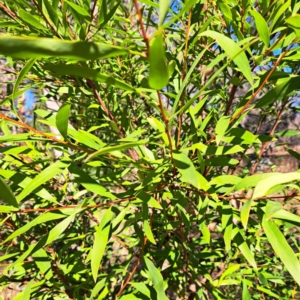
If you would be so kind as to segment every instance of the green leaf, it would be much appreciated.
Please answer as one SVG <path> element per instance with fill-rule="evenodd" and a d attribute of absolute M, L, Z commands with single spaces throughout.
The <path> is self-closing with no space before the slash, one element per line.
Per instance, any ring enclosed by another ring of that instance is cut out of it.
<path fill-rule="evenodd" d="M 151 292 L 145 283 L 141 282 L 131 282 L 130 284 L 141 293 L 148 297 L 150 300 L 151 298 Z"/>
<path fill-rule="evenodd" d="M 69 172 L 74 176 L 75 181 L 79 183 L 85 188 L 89 191 L 90 191 L 98 195 L 111 199 L 117 199 L 114 195 L 109 192 L 95 180 L 92 178 L 75 164 L 71 163 L 68 168 Z"/>
<path fill-rule="evenodd" d="M 151 260 L 150 260 L 146 257 L 144 257 L 145 262 L 148 270 L 149 277 L 153 284 L 153 286 L 157 293 L 157 299 L 162 300 L 167 300 L 167 298 L 164 291 L 164 287 L 163 278 L 160 272 L 154 265 Z"/>
<path fill-rule="evenodd" d="M 143 141 L 132 142 L 121 144 L 120 145 L 104 147 L 88 156 L 85 161 L 86 162 L 95 157 L 106 154 L 111 153 L 115 151 L 120 151 L 127 150 L 131 148 L 133 148 L 139 145 L 143 145 L 149 142 L 148 140 L 141 140 Z"/>
<path fill-rule="evenodd" d="M 81 131 L 77 131 L 74 129 L 69 125 L 68 128 L 68 135 L 70 136 L 76 141 L 83 144 L 84 145 L 96 150 L 99 150 L 101 147 L 101 145 L 94 140 L 96 140 L 94 135 L 85 131 L 79 130 Z"/>
<path fill-rule="evenodd" d="M 51 268 L 51 262 L 48 256 L 46 251 L 42 248 L 41 248 L 32 255 L 36 264 L 39 269 L 41 273 L 46 279 L 50 280 L 53 276 L 53 274 Z"/>
<path fill-rule="evenodd" d="M 288 27 L 294 30 L 298 39 L 300 38 L 300 16 L 299 14 L 295 14 L 297 15 L 294 15 L 290 17 L 285 20 L 286 22 Z"/>
<path fill-rule="evenodd" d="M 281 173 L 264 173 L 260 174 L 257 174 L 250 176 L 244 178 L 238 182 L 235 186 L 234 190 L 237 191 L 250 188 L 255 186 L 261 181 L 267 178 L 271 177 L 275 175 L 279 175 Z"/>
<path fill-rule="evenodd" d="M 218 176 L 212 179 L 209 183 L 211 185 L 224 185 L 229 184 L 234 185 L 240 182 L 242 179 L 237 176 L 233 175 L 221 175 L 223 176 Z"/>
<path fill-rule="evenodd" d="M 24 78 L 26 75 L 30 70 L 35 63 L 36 61 L 36 59 L 31 59 L 27 61 L 27 62 L 22 69 L 18 75 L 14 85 L 12 96 L 12 99 L 15 99 L 16 97 L 16 93 L 21 82 Z"/>
<path fill-rule="evenodd" d="M 289 148 L 285 147 L 285 150 L 292 156 L 298 160 L 300 160 L 300 154 L 297 152 Z"/>
<path fill-rule="evenodd" d="M 21 19 L 30 25 L 35 29 L 38 28 L 36 29 L 46 30 L 46 27 L 45 27 L 31 14 L 22 9 L 19 9 L 19 15 Z"/>
<path fill-rule="evenodd" d="M 224 272 L 221 276 L 219 280 L 219 285 L 221 285 L 224 278 L 226 278 L 226 276 L 230 275 L 235 272 L 241 268 L 241 265 L 239 264 L 235 264 L 230 266 L 224 271 Z"/>
<path fill-rule="evenodd" d="M 275 186 L 279 184 L 281 184 L 297 180 L 300 180 L 300 173 L 292 172 L 293 173 L 277 174 L 273 174 L 275 175 L 260 181 L 255 188 L 252 198 L 255 199 L 265 196 L 270 189 Z"/>
<path fill-rule="evenodd" d="M 242 300 L 251 300 L 251 296 L 248 290 L 248 287 L 245 280 L 243 280 L 243 287 L 242 296 Z"/>
<path fill-rule="evenodd" d="M 287 97 L 288 97 L 289 94 L 292 94 L 300 88 L 300 76 L 296 76 L 294 77 L 290 77 L 284 80 L 284 81 L 273 88 L 257 101 L 257 103 L 254 108 L 261 108 L 273 103 L 278 100 L 282 100 Z"/>
<path fill-rule="evenodd" d="M 19 207 L 18 203 L 12 191 L 8 185 L 5 182 L 1 176 L 0 177 L 0 191 L 1 189 L 0 199 L 10 205 L 11 205 L 16 208 L 20 208 Z"/>
<path fill-rule="evenodd" d="M 227 130 L 228 126 L 229 126 L 231 117 L 227 116 L 222 116 L 218 121 L 216 125 L 215 132 L 216 136 L 216 140 L 217 144 L 218 145 L 224 135 Z"/>
<path fill-rule="evenodd" d="M 18 211 L 19 209 L 15 207 L 11 206 L 6 206 L 0 205 L 0 213 L 9 213 L 13 211 Z"/>
<path fill-rule="evenodd" d="M 101 83 L 105 83 L 108 85 L 112 85 L 117 87 L 118 88 L 128 91 L 134 91 L 135 89 L 131 86 L 125 82 L 116 78 L 113 76 L 109 76 L 92 69 L 85 67 L 78 66 L 74 65 L 54 64 L 49 64 L 45 65 L 45 69 L 47 69 L 56 73 L 60 75 L 72 75 L 95 80 Z"/>
<path fill-rule="evenodd" d="M 288 211 L 282 209 L 280 210 L 275 212 L 272 217 L 278 219 L 289 222 L 292 222 L 297 224 L 297 226 L 300 226 L 300 216 L 294 214 Z"/>
<path fill-rule="evenodd" d="M 233 229 L 232 235 L 235 242 L 236 244 L 237 242 L 238 247 L 248 262 L 250 264 L 254 267 L 253 268 L 257 269 L 257 265 L 255 261 L 255 259 L 253 253 L 249 248 L 248 244 L 247 244 L 238 228 L 237 227 Z"/>
<path fill-rule="evenodd" d="M 22 300 L 30 300 L 31 298 L 31 291 L 33 280 L 31 280 L 26 286 L 23 293 L 24 293 L 23 295 Z"/>
<path fill-rule="evenodd" d="M 283 130 L 274 134 L 275 136 L 282 137 L 287 137 L 294 136 L 300 134 L 299 130 L 295 130 L 285 129 L 287 130 Z"/>
<path fill-rule="evenodd" d="M 187 182 L 191 184 L 197 188 L 198 190 L 200 187 L 200 185 L 198 181 L 198 178 L 195 167 L 192 161 L 184 154 L 179 151 L 174 151 L 173 153 L 173 157 L 175 165 L 185 182 Z"/>
<path fill-rule="evenodd" d="M 241 210 L 241 220 L 242 224 L 245 229 L 247 228 L 250 212 L 251 208 L 253 204 L 253 198 L 247 200 L 244 204 Z"/>
<path fill-rule="evenodd" d="M 109 236 L 111 225 L 110 225 L 113 215 L 111 212 L 111 208 L 109 208 L 105 213 L 102 218 L 100 225 L 96 227 L 95 238 L 93 246 L 91 252 L 91 266 L 93 278 L 96 283 L 97 279 L 97 278 L 100 265 L 107 243 L 109 239 Z"/>
<path fill-rule="evenodd" d="M 222 224 L 222 230 L 225 246 L 225 251 L 228 252 L 231 248 L 232 237 L 233 221 L 233 210 L 231 206 L 232 205 L 224 204 L 222 206 L 222 216 L 221 220 Z"/>
<path fill-rule="evenodd" d="M 34 219 L 32 221 L 17 229 L 2 242 L 1 245 L 23 234 L 35 226 L 39 224 L 42 224 L 51 221 L 63 218 L 66 216 L 64 215 L 59 213 L 55 213 L 47 212 L 47 213 L 40 215 Z"/>
<path fill-rule="evenodd" d="M 71 215 L 69 216 L 59 223 L 53 228 L 50 231 L 47 237 L 47 239 L 45 245 L 49 245 L 50 244 L 54 241 L 59 238 L 59 237 L 68 227 L 74 219 L 76 214 L 81 210 L 75 209 L 74 208 L 75 212 Z"/>
<path fill-rule="evenodd" d="M 235 165 L 239 163 L 239 160 L 235 159 L 232 158 L 227 156 L 221 155 L 213 158 L 210 158 L 205 160 L 205 165 L 210 166 L 230 166 Z"/>
<path fill-rule="evenodd" d="M 92 60 L 103 59 L 129 53 L 130 51 L 123 48 L 107 44 L 90 42 L 60 40 L 47 38 L 27 37 L 23 37 L 4 35 L 0 37 L 0 54 L 12 57 L 25 59 L 32 58 L 42 58 L 55 57 L 73 60 Z"/>
<path fill-rule="evenodd" d="M 57 128 L 61 134 L 64 138 L 66 141 L 68 134 L 68 126 L 69 116 L 71 105 L 72 104 L 64 104 L 59 110 L 56 115 L 56 124 Z"/>
<path fill-rule="evenodd" d="M 58 23 L 58 16 L 55 10 L 50 3 L 49 0 L 43 0 L 43 1 L 45 5 L 50 18 L 54 25 L 57 27 Z"/>
<path fill-rule="evenodd" d="M 272 218 L 274 214 L 278 213 L 277 212 L 282 210 L 283 208 L 281 203 L 273 201 L 268 201 L 265 209 L 265 217 L 268 219 Z"/>
<path fill-rule="evenodd" d="M 159 17 L 158 26 L 161 26 L 162 25 L 167 14 L 170 6 L 170 2 L 172 1 L 169 0 L 160 0 L 159 3 Z"/>
<path fill-rule="evenodd" d="M 17 202 L 19 202 L 25 198 L 28 195 L 43 184 L 62 172 L 68 165 L 69 164 L 59 161 L 58 161 L 46 168 L 33 179 L 22 191 L 17 197 Z"/>
<path fill-rule="evenodd" d="M 82 7 L 70 1 L 64 0 L 64 2 L 65 2 L 72 7 L 75 11 L 84 16 L 90 17 L 90 14 Z"/>
<path fill-rule="evenodd" d="M 251 10 L 251 13 L 255 20 L 257 30 L 261 39 L 265 45 L 265 47 L 268 47 L 270 42 L 270 36 L 268 27 L 267 23 L 262 15 L 256 10 Z"/>
<path fill-rule="evenodd" d="M 217 41 L 217 42 L 223 49 L 230 58 L 234 61 L 245 77 L 249 82 L 252 86 L 253 80 L 251 69 L 246 55 L 240 47 L 231 39 L 220 33 L 213 31 L 208 30 L 198 35 L 201 36 L 208 36 Z"/>
<path fill-rule="evenodd" d="M 150 225 L 148 220 L 144 220 L 143 222 L 143 226 L 145 234 L 148 239 L 151 243 L 156 244 L 156 242 L 153 235 Z"/>
<path fill-rule="evenodd" d="M 163 31 L 159 29 L 155 35 L 150 42 L 149 57 L 150 66 L 149 71 L 149 85 L 152 89 L 159 90 L 165 87 L 168 83 L 169 79 L 168 68 L 166 64 L 165 49 L 164 47 L 163 36 L 162 37 Z"/>
<path fill-rule="evenodd" d="M 210 232 L 210 231 L 207 226 L 206 226 L 204 222 L 203 221 L 200 225 L 200 230 L 203 236 L 204 241 L 208 244 L 210 244 L 211 237 Z"/>
<path fill-rule="evenodd" d="M 300 285 L 300 264 L 298 259 L 294 252 L 286 240 L 284 236 L 271 219 L 268 220 L 264 215 L 262 225 L 269 242 L 274 250 L 285 266 L 296 282 Z"/>

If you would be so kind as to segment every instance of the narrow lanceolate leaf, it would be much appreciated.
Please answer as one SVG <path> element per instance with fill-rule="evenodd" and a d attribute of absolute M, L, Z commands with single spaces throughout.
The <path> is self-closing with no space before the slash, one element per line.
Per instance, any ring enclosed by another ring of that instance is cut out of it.
<path fill-rule="evenodd" d="M 101 260 L 105 251 L 106 246 L 109 239 L 109 235 L 111 226 L 112 215 L 113 216 L 111 209 L 110 207 L 105 213 L 102 218 L 101 222 L 99 226 L 97 226 L 96 230 L 94 243 L 91 252 L 91 266 L 93 278 L 96 283 Z"/>
<path fill-rule="evenodd" d="M 40 224 L 55 220 L 65 217 L 63 214 L 47 212 L 47 213 L 40 215 L 34 219 L 30 222 L 19 228 L 13 231 L 13 233 L 6 238 L 2 243 L 1 241 L 1 245 L 23 234 L 35 226 L 39 224 Z"/>
<path fill-rule="evenodd" d="M 69 104 L 64 104 L 59 110 L 56 115 L 56 124 L 57 128 L 61 134 L 64 138 L 65 139 L 67 139 L 68 129 L 68 124 L 69 116 L 71 105 Z"/>
<path fill-rule="evenodd" d="M 30 70 L 34 64 L 36 60 L 34 59 L 30 59 L 25 65 L 22 69 L 18 75 L 14 85 L 12 96 L 12 99 L 15 99 L 16 97 L 16 93 L 20 84 L 26 75 Z"/>
<path fill-rule="evenodd" d="M 257 269 L 257 265 L 252 251 L 250 249 L 247 243 L 244 239 L 241 233 L 237 227 L 236 226 L 233 230 L 232 235 L 235 242 L 236 244 L 237 242 L 238 247 L 243 255 L 249 263 L 250 264 L 256 269 Z"/>
<path fill-rule="evenodd" d="M 170 2 L 172 1 L 169 0 L 160 0 L 159 3 L 159 17 L 158 26 L 161 26 L 162 25 L 167 14 L 170 6 Z"/>
<path fill-rule="evenodd" d="M 297 180 L 298 182 L 300 179 L 300 173 L 294 172 L 290 173 L 280 174 L 275 175 L 260 181 L 255 188 L 252 199 L 256 199 L 265 196 L 270 189 L 276 185 L 286 183 Z"/>
<path fill-rule="evenodd" d="M 253 79 L 251 69 L 246 55 L 240 47 L 231 39 L 220 33 L 213 31 L 208 30 L 200 34 L 199 36 L 208 36 L 217 41 L 217 42 L 223 49 L 230 58 L 234 61 L 245 77 L 249 82 L 251 84 L 253 83 Z"/>
<path fill-rule="evenodd" d="M 265 216 L 263 219 L 262 225 L 266 235 L 272 247 L 283 263 L 296 282 L 300 285 L 300 264 L 298 259 L 294 252 L 287 241 L 282 233 L 274 223 L 271 219 L 267 220 Z"/>
<path fill-rule="evenodd" d="M 291 28 L 295 31 L 297 38 L 300 38 L 300 15 L 298 14 L 295 15 L 290 17 L 286 19 L 287 26 Z"/>
<path fill-rule="evenodd" d="M 231 117 L 227 116 L 222 116 L 218 121 L 216 125 L 215 134 L 216 132 L 216 138 L 217 146 L 223 137 L 229 125 Z"/>
<path fill-rule="evenodd" d="M 23 300 L 30 300 L 31 296 L 31 291 L 33 280 L 31 280 L 26 286 L 23 293 L 24 293 L 22 297 Z"/>
<path fill-rule="evenodd" d="M 149 73 L 149 85 L 152 89 L 159 90 L 163 88 L 168 84 L 169 78 L 168 72 L 168 68 L 166 64 L 165 49 L 163 39 L 163 31 L 160 29 L 150 42 L 149 60 L 150 64 Z"/>
<path fill-rule="evenodd" d="M 103 83 L 116 86 L 118 88 L 129 91 L 134 91 L 134 88 L 125 82 L 114 77 L 115 76 L 110 76 L 100 73 L 96 70 L 91 69 L 86 67 L 82 67 L 74 65 L 54 64 L 47 64 L 44 68 L 56 73 L 60 75 L 72 75 L 95 80 L 101 83 Z"/>
<path fill-rule="evenodd" d="M 73 213 L 58 224 L 53 228 L 50 231 L 47 237 L 47 239 L 45 245 L 49 245 L 50 244 L 61 236 L 61 235 L 68 227 L 74 219 L 77 213 L 81 211 L 81 209 L 79 209 L 75 208 Z"/>
<path fill-rule="evenodd" d="M 85 189 L 101 196 L 106 197 L 110 199 L 115 199 L 116 197 L 112 194 L 109 192 L 95 180 L 92 178 L 84 171 L 77 166 L 75 164 L 71 163 L 68 169 L 74 178 L 76 182 L 77 182 L 82 185 Z"/>
<path fill-rule="evenodd" d="M 18 208 L 12 206 L 8 206 L 0 205 L 0 213 L 9 213 L 13 211 L 18 211 Z M 2 201 L 1 197 L 0 198 Z"/>
<path fill-rule="evenodd" d="M 46 27 L 41 24 L 38 19 L 36 19 L 33 15 L 22 9 L 20 9 L 19 12 L 20 18 L 27 23 L 32 26 L 36 29 L 46 30 Z"/>
<path fill-rule="evenodd" d="M 85 162 L 89 161 L 92 158 L 109 153 L 116 151 L 121 151 L 136 147 L 136 146 L 141 145 L 148 143 L 148 140 L 141 140 L 143 141 L 131 142 L 130 142 L 118 145 L 105 147 L 93 153 L 86 158 Z"/>
<path fill-rule="evenodd" d="M 148 270 L 149 277 L 153 284 L 153 286 L 157 294 L 157 299 L 162 300 L 166 300 L 168 299 L 165 294 L 164 289 L 163 278 L 160 272 L 154 265 L 152 262 L 152 261 L 145 257 L 144 259 Z"/>
<path fill-rule="evenodd" d="M 242 300 L 251 300 L 251 296 L 248 290 L 248 287 L 245 280 L 243 280 L 243 287 L 242 296 Z"/>
<path fill-rule="evenodd" d="M 50 0 L 45 0 L 43 1 L 44 3 L 50 18 L 54 25 L 57 27 L 58 21 L 58 16 L 55 9 L 52 6 L 49 1 Z"/>
<path fill-rule="evenodd" d="M 17 201 L 12 191 L 8 185 L 5 182 L 1 176 L 0 177 L 0 200 L 1 200 L 10 205 L 14 207 L 19 208 L 18 202 Z"/>
<path fill-rule="evenodd" d="M 145 234 L 148 239 L 151 243 L 156 244 L 151 228 L 148 220 L 144 220 L 143 222 L 143 226 Z"/>
<path fill-rule="evenodd" d="M 200 183 L 199 185 L 197 173 L 194 165 L 192 161 L 184 154 L 178 151 L 174 151 L 173 153 L 173 157 L 175 165 L 176 166 L 184 181 L 189 183 L 196 187 L 196 188 L 200 188 Z"/>
<path fill-rule="evenodd" d="M 78 13 L 84 16 L 89 17 L 90 17 L 90 14 L 82 7 L 74 3 L 72 2 L 74 1 L 69 1 L 65 0 L 66 4 L 67 2 L 68 4 L 69 5 Z"/>
<path fill-rule="evenodd" d="M 252 205 L 253 205 L 254 200 L 260 197 L 265 196 L 268 191 L 273 187 L 279 184 L 286 183 L 295 180 L 300 180 L 300 173 L 289 173 L 285 174 L 271 174 L 271 176 L 266 178 L 267 179 L 260 180 L 255 188 L 252 198 L 246 201 L 243 206 L 241 210 L 241 220 L 244 227 L 245 229 L 247 226 L 249 217 Z"/>
<path fill-rule="evenodd" d="M 44 277 L 49 280 L 52 278 L 53 274 L 51 268 L 51 262 L 48 256 L 46 251 L 42 248 L 41 248 L 32 255 L 36 264 L 40 271 L 43 276 Z"/>
<path fill-rule="evenodd" d="M 222 220 L 221 218 L 222 226 L 222 230 L 225 246 L 225 251 L 228 252 L 231 248 L 232 237 L 233 221 L 233 210 L 231 206 L 232 205 L 224 204 L 223 203 L 222 212 Z"/>
<path fill-rule="evenodd" d="M 241 210 L 241 219 L 242 225 L 245 227 L 243 228 L 247 228 L 247 226 L 249 218 L 251 207 L 253 203 L 253 198 L 252 198 L 248 200 L 244 203 L 244 204 Z"/>
<path fill-rule="evenodd" d="M 22 191 L 17 197 L 17 202 L 19 202 L 22 200 L 33 191 L 40 186 L 62 172 L 68 165 L 69 164 L 58 161 L 46 168 L 33 179 Z"/>
<path fill-rule="evenodd" d="M 264 107 L 275 102 L 276 101 L 281 100 L 293 93 L 300 88 L 300 76 L 295 76 L 297 77 L 290 77 L 285 80 L 284 81 L 273 88 L 257 101 L 257 103 L 254 107 L 259 108 Z"/>
<path fill-rule="evenodd" d="M 90 42 L 58 40 L 49 38 L 25 37 L 4 35 L 0 37 L 0 54 L 6 55 L 11 57 L 23 59 L 34 58 L 40 58 L 55 57 L 76 60 L 94 60 L 112 57 L 129 53 L 130 51 L 124 48 L 119 47 L 107 44 Z"/>
<path fill-rule="evenodd" d="M 258 11 L 254 10 L 252 10 L 251 13 L 255 20 L 257 32 L 258 32 L 261 39 L 265 45 L 265 47 L 267 47 L 269 46 L 270 38 L 269 31 L 267 23 L 264 18 Z"/>

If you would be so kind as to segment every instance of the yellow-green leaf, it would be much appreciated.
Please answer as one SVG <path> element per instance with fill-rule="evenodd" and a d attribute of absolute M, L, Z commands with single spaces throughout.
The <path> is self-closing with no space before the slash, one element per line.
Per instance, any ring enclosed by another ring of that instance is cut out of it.
<path fill-rule="evenodd" d="M 166 62 L 165 51 L 163 39 L 163 31 L 159 30 L 152 39 L 150 43 L 149 60 L 150 64 L 149 75 L 149 85 L 152 89 L 159 90 L 163 88 L 167 85 L 169 80 L 168 69 Z"/>

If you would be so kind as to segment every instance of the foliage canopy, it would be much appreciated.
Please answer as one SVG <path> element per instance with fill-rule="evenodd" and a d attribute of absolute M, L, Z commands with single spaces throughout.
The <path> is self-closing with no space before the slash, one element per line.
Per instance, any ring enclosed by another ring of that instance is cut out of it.
<path fill-rule="evenodd" d="M 1 71 L 7 74 L 7 93 L 0 105 L 10 111 L 0 113 L 2 135 L 0 136 L 1 244 L 3 271 L 0 280 L 2 289 L 13 282 L 23 289 L 14 299 L 249 299 L 295 299 L 299 296 L 300 274 L 298 229 L 300 219 L 294 208 L 298 201 L 300 173 L 257 172 L 266 149 L 284 144 L 288 152 L 299 161 L 299 154 L 289 147 L 287 137 L 299 135 L 299 130 L 278 130 L 285 117 L 296 118 L 298 110 L 299 71 L 300 1 L 203 0 L 169 1 L 133 0 L 129 1 L 5 0 L 0 3 L 0 54 L 5 61 Z M 17 98 L 30 91 L 35 93 L 34 113 L 27 116 L 21 113 L 24 103 Z M 249 124 L 251 114 L 255 114 L 256 123 Z M 51 109 L 49 103 L 57 103 L 59 110 Z M 260 130 L 269 125 L 268 133 Z"/>

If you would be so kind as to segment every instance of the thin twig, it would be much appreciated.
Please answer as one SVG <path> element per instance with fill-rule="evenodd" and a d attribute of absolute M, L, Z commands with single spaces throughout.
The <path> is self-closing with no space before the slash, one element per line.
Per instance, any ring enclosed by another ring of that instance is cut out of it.
<path fill-rule="evenodd" d="M 234 122 L 246 109 L 255 98 L 260 92 L 267 83 L 269 79 L 273 73 L 276 69 L 278 65 L 281 61 L 291 49 L 292 47 L 296 42 L 295 40 L 287 49 L 287 50 L 282 53 L 279 57 L 275 63 L 273 67 L 268 74 L 259 87 L 256 91 L 257 92 L 253 93 L 249 100 L 246 103 L 242 108 L 241 110 L 231 118 L 230 123 Z"/>
<path fill-rule="evenodd" d="M 35 134 L 40 135 L 57 143 L 65 145 L 71 148 L 75 149 L 88 153 L 93 153 L 94 151 L 89 149 L 83 148 L 81 147 L 62 140 L 60 140 L 56 138 L 51 135 L 44 133 L 24 123 L 10 118 L 1 113 L 0 114 L 0 119 L 3 119 L 15 124 L 35 133 Z"/>
<path fill-rule="evenodd" d="M 55 35 L 60 39 L 62 39 L 62 37 L 60 35 L 51 23 L 47 18 L 44 13 L 42 9 L 41 9 L 36 1 L 37 0 L 33 0 L 34 3 L 37 9 L 42 16 L 46 23 L 50 28 Z"/>
<path fill-rule="evenodd" d="M 280 122 L 282 114 L 283 114 L 285 110 L 288 103 L 288 100 L 283 103 L 282 107 L 271 130 L 269 134 L 270 137 L 272 137 L 276 129 Z M 268 145 L 269 145 L 270 141 L 266 141 L 268 142 L 265 142 L 260 150 L 259 154 L 256 160 L 256 161 L 252 167 L 250 173 L 250 175 L 253 175 L 255 171 L 258 166 L 260 159 Z"/>
<path fill-rule="evenodd" d="M 183 58 L 182 69 L 181 79 L 183 84 L 183 82 L 184 80 L 186 75 L 187 63 L 188 45 L 189 39 L 189 34 L 191 22 L 192 13 L 192 9 L 189 10 L 188 23 L 186 29 L 186 33 L 185 46 Z M 179 149 L 180 143 L 180 139 L 182 123 L 182 118 L 183 114 L 181 111 L 178 117 L 178 130 L 177 135 L 176 148 Z M 180 96 L 180 110 L 182 109 L 183 105 L 185 92 L 185 88 L 184 88 Z"/>

